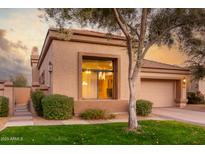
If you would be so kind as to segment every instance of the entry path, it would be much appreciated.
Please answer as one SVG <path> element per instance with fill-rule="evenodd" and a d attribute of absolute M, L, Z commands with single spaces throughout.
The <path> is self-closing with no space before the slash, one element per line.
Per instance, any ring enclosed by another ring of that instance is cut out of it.
<path fill-rule="evenodd" d="M 203 125 L 205 125 L 205 112 L 195 111 L 188 110 L 184 109 L 174 108 L 153 108 L 152 113 L 155 115 L 165 118 L 167 118 L 175 120 L 187 122 Z"/>

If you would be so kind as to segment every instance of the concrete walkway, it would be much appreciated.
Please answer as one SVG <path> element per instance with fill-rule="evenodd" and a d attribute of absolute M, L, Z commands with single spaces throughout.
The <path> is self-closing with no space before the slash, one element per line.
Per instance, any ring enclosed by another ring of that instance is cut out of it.
<path fill-rule="evenodd" d="M 78 117 L 73 117 L 73 119 L 63 120 L 48 120 L 38 117 L 27 116 L 13 117 L 9 117 L 7 121 L 4 126 L 0 129 L 0 131 L 8 127 L 21 126 L 40 126 L 57 125 L 67 125 L 84 124 L 101 124 L 106 123 L 123 122 L 128 122 L 128 118 L 127 115 L 122 116 L 115 118 L 117 119 L 101 120 L 83 120 Z M 167 120 L 167 118 L 165 118 L 154 115 L 151 114 L 150 116 L 146 117 L 138 117 L 139 120 Z"/>
<path fill-rule="evenodd" d="M 188 110 L 184 109 L 174 108 L 153 108 L 152 113 L 158 116 L 165 118 L 167 118 L 180 121 L 188 122 L 196 124 L 205 125 L 205 112 L 195 111 Z"/>
<path fill-rule="evenodd" d="M 5 125 L 5 127 L 20 126 L 32 126 L 34 124 L 33 121 L 33 117 L 31 116 L 17 116 L 13 117 L 10 117 Z"/>

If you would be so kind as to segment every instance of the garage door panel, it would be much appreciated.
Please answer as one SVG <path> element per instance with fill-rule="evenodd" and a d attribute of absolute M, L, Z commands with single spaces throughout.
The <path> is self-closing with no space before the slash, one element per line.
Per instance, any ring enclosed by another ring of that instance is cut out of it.
<path fill-rule="evenodd" d="M 176 88 L 175 90 L 176 83 L 175 81 L 169 80 L 142 80 L 141 83 L 141 98 L 144 99 L 152 101 L 154 103 L 153 106 L 154 107 L 167 107 L 174 106 L 175 103 L 174 102 L 176 96 L 175 94 Z"/>

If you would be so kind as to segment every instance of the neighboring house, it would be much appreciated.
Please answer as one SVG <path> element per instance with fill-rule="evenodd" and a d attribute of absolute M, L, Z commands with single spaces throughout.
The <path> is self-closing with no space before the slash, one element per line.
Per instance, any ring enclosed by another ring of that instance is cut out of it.
<path fill-rule="evenodd" d="M 128 111 L 128 100 L 129 96 L 128 79 L 128 59 L 126 47 L 126 42 L 124 37 L 113 35 L 107 35 L 103 33 L 81 30 L 69 30 L 67 35 L 61 34 L 56 29 L 49 29 L 42 50 L 41 54 L 39 57 L 37 49 L 33 49 L 31 57 L 32 75 L 32 84 L 34 88 L 40 86 L 48 89 L 48 94 L 61 94 L 73 97 L 75 101 L 74 108 L 75 114 L 78 114 L 86 109 L 91 108 L 105 109 L 107 111 L 119 113 Z M 148 60 L 144 60 L 140 75 L 140 77 L 137 82 L 137 92 L 138 98 L 150 100 L 154 103 L 154 107 L 166 107 L 177 106 L 181 107 L 185 106 L 187 101 L 186 96 L 186 89 L 187 81 L 189 78 L 189 70 L 176 66 L 152 61 Z"/>
<path fill-rule="evenodd" d="M 200 91 L 204 96 L 205 94 L 205 78 L 201 80 L 199 80 L 198 85 L 197 89 L 198 88 L 197 90 Z"/>
<path fill-rule="evenodd" d="M 192 80 L 189 86 L 189 92 L 195 92 L 193 93 L 201 92 L 204 96 L 205 94 L 205 78 L 203 79 L 196 81 L 198 80 Z"/>

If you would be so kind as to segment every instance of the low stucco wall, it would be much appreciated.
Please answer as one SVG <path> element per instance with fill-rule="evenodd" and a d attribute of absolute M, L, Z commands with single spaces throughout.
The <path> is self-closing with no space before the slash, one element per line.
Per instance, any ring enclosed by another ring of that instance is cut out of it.
<path fill-rule="evenodd" d="M 13 84 L 9 81 L 3 81 L 5 82 L 0 82 L 0 96 L 3 96 L 8 98 L 9 102 L 9 116 L 12 116 L 13 115 L 14 103 L 14 93 Z"/>
<path fill-rule="evenodd" d="M 30 87 L 14 87 L 14 94 L 15 102 L 17 105 L 22 104 L 20 105 L 24 105 L 28 104 L 28 103 L 30 99 Z"/>
<path fill-rule="evenodd" d="M 75 101 L 74 104 L 74 111 L 75 115 L 77 115 L 88 109 L 98 109 L 105 110 L 109 112 L 116 113 L 121 113 L 128 112 L 128 101 L 126 100 L 82 100 L 80 101 Z"/>

